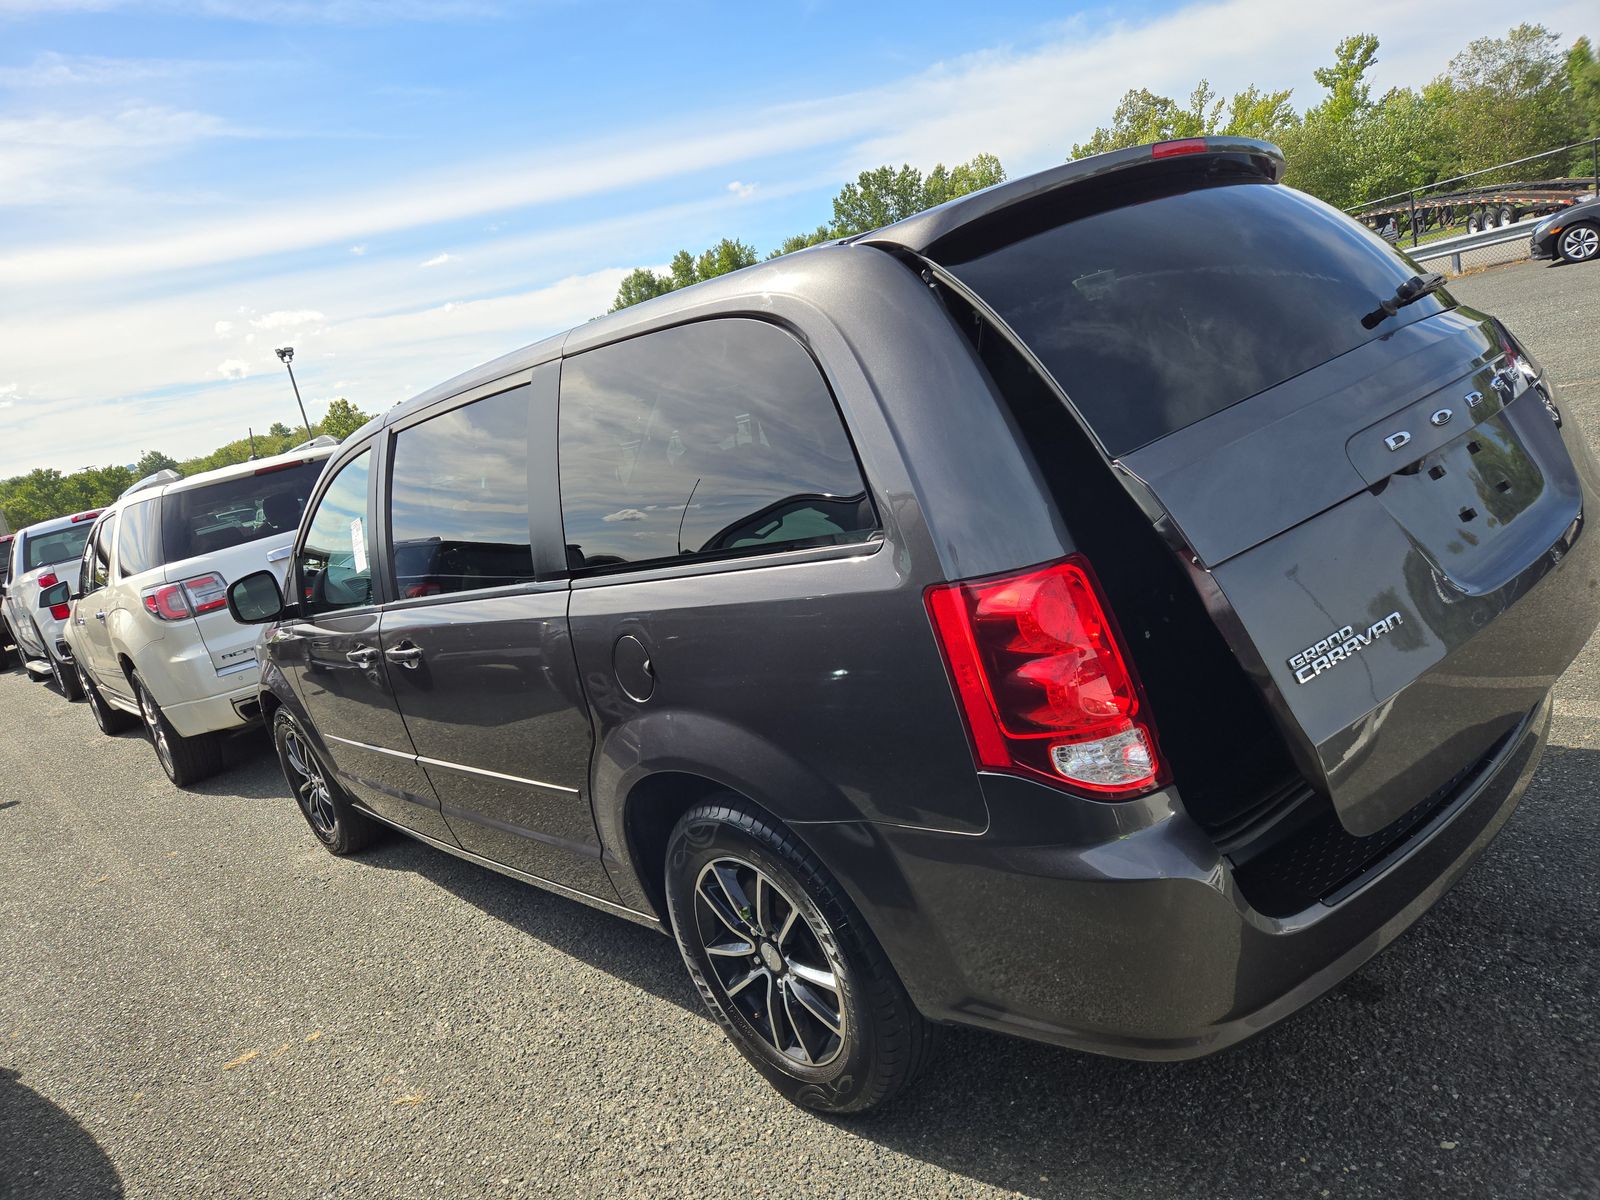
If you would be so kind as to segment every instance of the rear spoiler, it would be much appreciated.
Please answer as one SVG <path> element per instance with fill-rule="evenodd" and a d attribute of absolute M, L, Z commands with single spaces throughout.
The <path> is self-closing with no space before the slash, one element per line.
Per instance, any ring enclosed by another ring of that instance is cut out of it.
<path fill-rule="evenodd" d="M 1082 158 L 955 199 L 852 240 L 861 244 L 925 255 L 938 241 L 1047 194 L 1111 176 L 1199 166 L 1198 158 L 1210 159 L 1216 167 L 1225 164 L 1235 172 L 1275 183 L 1280 181 L 1286 165 L 1282 151 L 1274 144 L 1258 139 L 1216 136 L 1145 144 Z"/>

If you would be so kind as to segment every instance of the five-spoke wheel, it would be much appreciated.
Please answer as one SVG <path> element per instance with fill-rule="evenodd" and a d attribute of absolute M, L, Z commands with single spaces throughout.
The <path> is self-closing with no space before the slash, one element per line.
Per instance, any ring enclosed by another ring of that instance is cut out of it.
<path fill-rule="evenodd" d="M 758 867 L 733 857 L 721 857 L 703 866 L 695 890 L 696 933 L 710 960 L 713 978 L 725 996 L 777 1052 L 809 1067 L 831 1064 L 843 1047 L 847 1025 L 839 978 L 843 968 L 830 955 L 794 900 Z"/>
<path fill-rule="evenodd" d="M 886 1102 L 921 1072 L 931 1049 L 933 1028 L 913 1006 L 896 974 L 847 895 L 809 848 L 790 830 L 736 796 L 727 795 L 696 805 L 680 818 L 667 841 L 664 883 L 668 909 L 678 947 L 705 1003 L 743 1055 L 785 1096 L 804 1107 L 832 1113 L 860 1113 Z"/>

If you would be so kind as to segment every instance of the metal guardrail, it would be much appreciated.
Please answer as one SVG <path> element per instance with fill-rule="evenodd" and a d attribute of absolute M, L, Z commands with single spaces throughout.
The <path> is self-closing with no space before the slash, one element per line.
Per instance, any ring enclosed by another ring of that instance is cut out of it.
<path fill-rule="evenodd" d="M 1522 242 L 1526 247 L 1531 241 L 1531 230 L 1543 217 L 1531 217 L 1511 225 L 1441 239 L 1414 247 L 1405 247 L 1406 252 L 1419 262 L 1428 262 L 1443 258 L 1449 258 L 1451 274 L 1460 274 L 1462 270 L 1462 255 L 1515 242 Z"/>

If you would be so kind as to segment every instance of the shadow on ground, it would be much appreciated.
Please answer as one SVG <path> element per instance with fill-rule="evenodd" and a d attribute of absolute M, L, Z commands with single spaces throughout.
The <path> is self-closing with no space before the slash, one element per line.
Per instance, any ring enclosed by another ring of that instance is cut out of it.
<path fill-rule="evenodd" d="M 1600 1125 L 1599 937 L 1593 923 L 1593 898 L 1600 890 L 1600 808 L 1585 799 L 1600 773 L 1600 752 L 1553 748 L 1507 831 L 1449 895 L 1395 945 L 1307 1010 L 1232 1051 L 1191 1063 L 1144 1064 L 1105 1059 L 967 1030 L 950 1030 L 927 1080 L 876 1119 L 839 1125 L 845 1132 L 973 1179 L 1034 1196 L 1519 1196 L 1600 1195 L 1600 1171 L 1592 1157 Z M 526 935 L 697 1014 L 701 1010 L 670 940 L 397 836 L 362 857 L 370 866 L 416 872 Z"/>
<path fill-rule="evenodd" d="M 22 1083 L 19 1072 L 0 1067 L 0 1200 L 97 1200 L 124 1196 L 122 1181 L 110 1160 L 92 1136 L 70 1115 Z"/>

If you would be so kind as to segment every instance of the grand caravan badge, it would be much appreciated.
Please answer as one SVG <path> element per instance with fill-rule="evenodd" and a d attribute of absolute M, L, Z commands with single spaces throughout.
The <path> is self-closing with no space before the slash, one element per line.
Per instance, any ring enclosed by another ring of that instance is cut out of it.
<path fill-rule="evenodd" d="M 1299 684 L 1304 685 L 1319 675 L 1347 660 L 1382 636 L 1392 631 L 1402 623 L 1401 615 L 1397 610 L 1360 631 L 1347 624 L 1287 660 Z"/>

